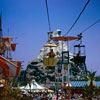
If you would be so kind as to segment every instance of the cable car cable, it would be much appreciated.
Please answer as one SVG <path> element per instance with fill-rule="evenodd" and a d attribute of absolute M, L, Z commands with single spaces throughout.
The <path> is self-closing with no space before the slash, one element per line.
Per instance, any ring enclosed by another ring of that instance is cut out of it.
<path fill-rule="evenodd" d="M 48 6 L 47 0 L 45 0 L 47 13 L 48 20 L 49 30 L 51 33 L 51 28 L 49 15 Z"/>
<path fill-rule="evenodd" d="M 83 33 L 82 34 L 93 26 L 99 22 L 100 22 L 100 19 L 98 19 L 98 20 L 86 28 L 82 31 L 79 33 Z M 77 40 L 72 44 L 71 48 L 70 46 L 70 51 L 74 45 L 75 44 Z"/>
<path fill-rule="evenodd" d="M 96 24 L 100 21 L 100 19 L 98 20 L 86 28 L 81 32 L 79 33 L 82 33 L 86 31 Z"/>
<path fill-rule="evenodd" d="M 70 28 L 66 33 L 64 36 L 68 35 L 68 34 L 72 29 L 75 25 L 81 16 L 87 6 L 90 1 L 91 0 L 88 0 L 84 7 L 80 13 L 75 21 Z"/>

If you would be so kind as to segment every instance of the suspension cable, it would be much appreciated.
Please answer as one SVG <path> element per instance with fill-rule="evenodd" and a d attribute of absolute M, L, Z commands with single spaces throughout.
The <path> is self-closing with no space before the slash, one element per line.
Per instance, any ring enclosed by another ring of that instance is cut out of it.
<path fill-rule="evenodd" d="M 48 20 L 49 30 L 51 33 L 51 28 L 49 15 L 48 7 L 47 0 L 45 0 L 47 13 Z"/>
<path fill-rule="evenodd" d="M 82 31 L 79 33 L 83 33 L 82 34 L 93 26 L 99 22 L 100 22 L 100 19 L 97 20 L 97 21 L 92 24 Z M 71 50 L 73 46 L 77 41 L 77 39 L 72 45 L 70 48 L 70 50 Z"/>
<path fill-rule="evenodd" d="M 84 7 L 80 13 L 75 21 L 72 25 L 70 29 L 68 30 L 64 36 L 68 35 L 68 34 L 72 29 L 75 25 L 76 23 L 79 19 L 82 14 L 90 1 L 91 0 L 88 0 Z"/>
<path fill-rule="evenodd" d="M 100 21 L 100 19 L 98 20 L 89 26 L 80 33 L 82 33 L 86 31 L 96 24 Z"/>
<path fill-rule="evenodd" d="M 72 47 L 74 46 L 77 41 L 76 39 L 71 46 L 69 50 L 71 51 Z"/>

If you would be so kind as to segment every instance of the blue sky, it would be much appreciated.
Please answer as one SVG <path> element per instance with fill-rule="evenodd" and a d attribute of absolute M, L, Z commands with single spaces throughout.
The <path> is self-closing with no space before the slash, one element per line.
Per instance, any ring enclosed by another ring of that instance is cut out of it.
<path fill-rule="evenodd" d="M 28 63 L 28 62 L 32 60 L 39 54 L 40 50 L 46 42 L 47 40 L 47 32 L 49 31 L 48 26 L 47 16 L 46 9 L 45 0 L 0 0 L 0 13 L 2 10 L 2 24 L 3 32 L 4 36 L 8 36 L 8 34 L 7 30 L 9 29 L 9 35 L 13 37 L 17 37 L 16 42 L 18 43 L 17 48 L 15 53 L 13 53 L 14 59 L 25 61 L 23 63 L 24 66 L 23 66 L 25 69 Z M 62 35 L 64 35 L 68 30 L 76 19 L 79 14 L 83 8 L 87 0 L 48 0 L 48 6 L 50 18 L 51 25 L 52 31 L 56 31 L 56 29 L 61 29 L 62 31 Z M 97 74 L 100 75 L 100 60 L 99 62 L 100 56 L 100 44 L 99 46 L 100 40 L 100 22 L 98 23 L 90 29 L 83 33 L 83 42 L 86 46 L 86 51 L 87 57 L 86 61 L 87 67 L 90 71 L 97 71 Z M 100 18 L 100 0 L 90 0 L 90 2 L 85 10 L 79 20 L 75 26 L 70 32 L 68 35 L 75 36 L 78 34 L 90 25 Z"/>

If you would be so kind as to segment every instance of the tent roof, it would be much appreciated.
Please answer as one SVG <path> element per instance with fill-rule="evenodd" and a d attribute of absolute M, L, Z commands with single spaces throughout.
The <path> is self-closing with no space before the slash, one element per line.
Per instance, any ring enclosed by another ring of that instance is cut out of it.
<path fill-rule="evenodd" d="M 29 85 L 29 83 L 23 88 L 26 89 L 33 89 L 38 90 L 47 89 L 45 87 L 41 86 L 34 80 L 33 79 Z M 31 87 L 30 88 L 30 86 L 31 86 Z"/>

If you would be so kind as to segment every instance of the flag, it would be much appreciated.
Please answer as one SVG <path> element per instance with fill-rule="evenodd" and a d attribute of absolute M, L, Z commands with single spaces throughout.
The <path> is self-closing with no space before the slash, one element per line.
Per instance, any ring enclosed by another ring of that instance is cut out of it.
<path fill-rule="evenodd" d="M 12 46 L 11 47 L 12 51 L 15 51 L 16 47 L 16 44 L 14 43 L 10 45 Z"/>

